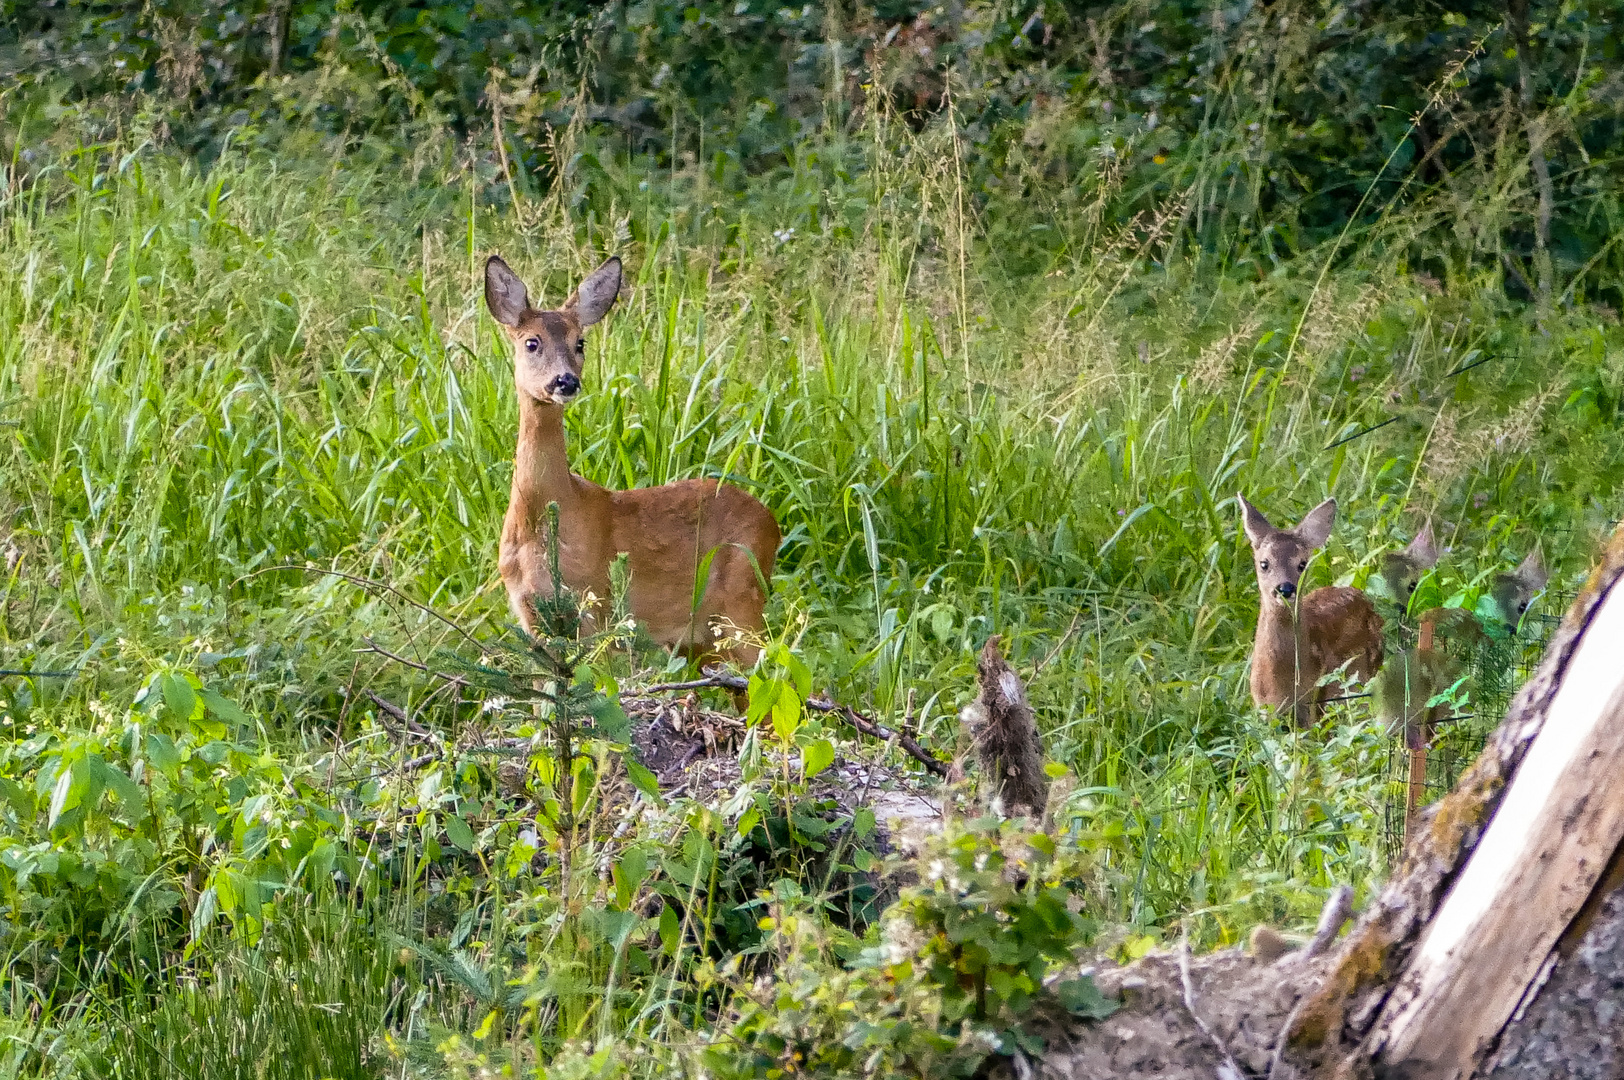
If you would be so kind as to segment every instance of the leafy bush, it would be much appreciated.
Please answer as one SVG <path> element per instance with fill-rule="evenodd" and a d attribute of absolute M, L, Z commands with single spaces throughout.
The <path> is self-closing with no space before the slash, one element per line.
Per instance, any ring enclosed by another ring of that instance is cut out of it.
<path fill-rule="evenodd" d="M 1090 942 L 1096 924 L 1079 912 L 1090 859 L 1075 846 L 992 819 L 951 827 L 930 841 L 908 871 L 919 873 L 863 944 L 827 937 L 826 929 L 794 891 L 779 890 L 765 924 L 773 933 L 778 962 L 773 976 L 739 988 L 736 1018 L 705 1054 L 705 1064 L 719 1076 L 772 1078 L 796 1072 L 817 1076 L 884 1075 L 976 1076 L 989 1055 L 1042 1052 L 1038 1022 L 1066 1014 L 1103 1019 L 1115 1008 L 1075 966 L 1076 950 Z M 847 956 L 848 966 L 838 968 L 830 951 Z"/>

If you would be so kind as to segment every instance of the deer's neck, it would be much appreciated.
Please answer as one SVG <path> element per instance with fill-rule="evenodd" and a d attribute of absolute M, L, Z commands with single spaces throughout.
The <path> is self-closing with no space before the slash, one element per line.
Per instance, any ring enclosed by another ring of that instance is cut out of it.
<path fill-rule="evenodd" d="M 1264 597 L 1261 605 L 1255 645 L 1256 651 L 1262 652 L 1285 659 L 1294 655 L 1298 650 L 1297 627 L 1293 606 L 1280 603 L 1272 597 Z"/>
<path fill-rule="evenodd" d="M 520 391 L 520 423 L 513 481 L 513 499 L 523 503 L 531 515 L 541 515 L 549 502 L 558 502 L 561 510 L 568 509 L 576 494 L 567 458 L 562 406 L 542 402 Z"/>

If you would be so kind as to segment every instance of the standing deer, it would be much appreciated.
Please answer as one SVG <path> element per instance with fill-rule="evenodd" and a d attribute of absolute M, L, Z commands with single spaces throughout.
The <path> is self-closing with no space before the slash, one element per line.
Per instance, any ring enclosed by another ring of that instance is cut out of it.
<path fill-rule="evenodd" d="M 1430 520 L 1405 549 L 1383 554 L 1376 579 L 1380 584 L 1380 591 L 1397 606 L 1400 613 L 1405 612 L 1413 594 L 1426 573 L 1436 565 L 1439 557 Z"/>
<path fill-rule="evenodd" d="M 1497 575 L 1485 600 L 1477 609 L 1436 607 L 1420 614 L 1417 644 L 1390 658 L 1371 685 L 1375 710 L 1392 732 L 1401 731 L 1410 756 L 1406 822 L 1411 821 L 1424 798 L 1428 751 L 1438 724 L 1447 718 L 1452 706 L 1444 694 L 1459 683 L 1469 680 L 1479 709 L 1509 692 L 1507 677 L 1518 628 L 1534 596 L 1544 588 L 1548 577 L 1535 551 L 1514 571 Z"/>
<path fill-rule="evenodd" d="M 1408 609 L 1419 582 L 1437 563 L 1438 554 L 1430 522 L 1405 549 L 1383 555 L 1374 583 L 1376 592 L 1392 604 L 1391 615 L 1406 632 L 1419 624 L 1420 628 L 1413 645 L 1401 636 L 1399 653 L 1386 656 L 1381 672 L 1370 682 L 1375 713 L 1385 721 L 1390 732 L 1402 730 L 1406 744 L 1411 751 L 1422 750 L 1430 743 L 1431 734 L 1443 713 L 1444 706 L 1427 706 L 1427 702 L 1452 680 L 1448 660 L 1436 646 L 1435 635 L 1445 609 L 1431 608 L 1412 623 Z"/>
<path fill-rule="evenodd" d="M 620 552 L 629 554 L 629 609 L 660 645 L 695 657 L 726 656 L 748 667 L 760 650 L 746 641 L 717 642 L 723 623 L 753 632 L 764 629 L 763 608 L 781 534 L 772 513 L 752 495 L 713 480 L 685 480 L 651 488 L 612 492 L 570 472 L 562 414 L 580 391 L 585 348 L 584 331 L 604 318 L 618 296 L 622 279 L 621 261 L 613 256 L 584 279 L 559 310 L 532 309 L 525 285 L 499 256 L 491 256 L 484 269 L 487 308 L 512 342 L 520 419 L 511 495 L 500 541 L 499 567 L 515 617 L 528 629 L 533 625 L 532 596 L 551 596 L 546 536 L 547 504 L 558 503 L 560 568 L 565 585 L 605 603 L 610 594 L 610 564 Z M 710 564 L 702 592 L 695 585 L 708 556 Z"/>
<path fill-rule="evenodd" d="M 1413 751 L 1427 745 L 1438 722 L 1446 716 L 1449 706 L 1444 703 L 1429 707 L 1426 702 L 1464 677 L 1471 677 L 1475 695 L 1504 683 L 1508 649 L 1533 598 L 1545 587 L 1548 577 L 1537 552 L 1531 554 L 1513 571 L 1500 573 L 1494 578 L 1485 601 L 1476 608 L 1434 607 L 1418 616 L 1419 633 L 1416 647 L 1390 660 L 1373 686 L 1377 711 L 1394 731 L 1402 726 L 1407 744 Z"/>
<path fill-rule="evenodd" d="M 1253 549 L 1261 603 L 1254 648 L 1250 685 L 1255 704 L 1290 714 L 1300 728 L 1316 722 L 1325 699 L 1339 695 L 1340 687 L 1318 685 L 1322 677 L 1346 664 L 1362 680 L 1368 680 L 1382 664 L 1382 623 L 1369 599 L 1358 589 L 1331 586 L 1299 596 L 1298 583 L 1313 553 L 1325 544 L 1335 519 L 1336 501 L 1329 498 L 1309 512 L 1293 529 L 1277 529 L 1242 496 L 1238 495 L 1245 531 Z"/>

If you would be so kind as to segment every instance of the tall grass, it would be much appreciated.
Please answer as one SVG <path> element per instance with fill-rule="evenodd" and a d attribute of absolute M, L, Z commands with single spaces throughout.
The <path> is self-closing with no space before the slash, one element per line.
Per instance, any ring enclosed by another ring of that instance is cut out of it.
<path fill-rule="evenodd" d="M 1555 310 L 1537 327 L 1486 272 L 1462 265 L 1442 293 L 1392 260 L 1410 225 L 1398 215 L 1338 254 L 1311 252 L 1258 277 L 1174 239 L 1180 202 L 1129 223 L 1053 214 L 1042 272 L 1006 269 L 1007 244 L 987 240 L 998 204 L 964 196 L 957 133 L 886 130 L 878 116 L 865 137 L 797 163 L 737 196 L 708 182 L 703 164 L 660 177 L 594 146 L 573 181 L 499 214 L 484 197 L 483 163 L 443 135 L 400 149 L 230 150 L 205 169 L 135 129 L 9 174 L 0 233 L 0 395 L 6 432 L 0 505 L 14 556 L 0 611 L 0 657 L 8 667 L 81 668 L 72 683 L 22 682 L 11 696 L 16 713 L 129 693 L 146 657 L 217 664 L 276 745 L 316 747 L 353 727 L 356 688 L 403 676 L 356 650 L 367 636 L 426 659 L 446 631 L 392 594 L 358 589 L 320 570 L 367 576 L 484 634 L 506 619 L 494 559 L 517 422 L 508 359 L 482 308 L 478 265 L 499 250 L 549 304 L 610 250 L 627 258 L 631 277 L 616 310 L 589 340 L 585 398 L 567 414 L 574 469 L 613 488 L 719 475 L 760 495 L 785 532 L 769 622 L 834 693 L 896 721 L 905 713 L 927 742 L 951 748 L 980 646 L 995 632 L 1030 685 L 1051 756 L 1073 772 L 1062 824 L 1093 836 L 1104 873 L 1101 917 L 1143 931 L 1195 911 L 1209 939 L 1232 937 L 1251 920 L 1302 918 L 1327 884 L 1380 875 L 1385 737 L 1355 704 L 1314 732 L 1286 732 L 1252 710 L 1244 677 L 1257 601 L 1232 498 L 1240 490 L 1281 521 L 1334 494 L 1342 512 L 1308 583 L 1361 582 L 1383 550 L 1433 517 L 1462 579 L 1542 546 L 1561 583 L 1583 573 L 1593 538 L 1617 513 L 1623 380 L 1616 327 L 1580 310 Z M 280 975 L 227 963 L 216 981 L 169 1000 L 144 1025 L 181 1028 L 203 1003 L 250 1026 L 163 1040 L 181 1075 L 227 1075 L 204 1058 L 256 1043 L 250 1006 Z M 1114 178 L 1082 177 L 1064 205 L 1106 199 Z M 352 971 L 382 1008 L 371 952 Z M 366 1074 L 336 1063 L 311 1075 Z"/>

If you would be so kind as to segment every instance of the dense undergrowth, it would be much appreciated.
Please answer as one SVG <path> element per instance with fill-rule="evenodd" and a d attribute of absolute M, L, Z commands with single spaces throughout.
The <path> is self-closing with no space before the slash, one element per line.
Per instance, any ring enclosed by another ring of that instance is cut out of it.
<path fill-rule="evenodd" d="M 1494 240 L 1525 230 L 1541 199 L 1525 153 L 1481 154 L 1445 183 L 1400 160 L 1404 199 L 1382 195 L 1317 238 L 1277 244 L 1263 202 L 1227 220 L 1244 123 L 1151 184 L 1110 154 L 1050 152 L 1093 123 L 1086 100 L 999 121 L 1000 167 L 961 116 L 896 110 L 873 88 L 852 123 L 784 144 L 777 162 L 627 152 L 613 132 L 578 123 L 548 130 L 548 166 L 431 115 L 363 136 L 311 119 L 178 111 L 156 98 L 3 97 L 8 167 L 0 220 L 1 666 L 0 698 L 0 881 L 4 1075 L 336 1077 L 650 1073 L 675 1066 L 721 1075 L 973 1072 L 990 1053 L 1034 1052 L 1040 1017 L 1106 1011 L 1084 980 L 1043 981 L 1080 948 L 1131 957 L 1169 933 L 1231 943 L 1253 922 L 1310 920 L 1332 882 L 1371 886 L 1387 868 L 1390 740 L 1356 700 L 1310 732 L 1292 732 L 1252 709 L 1245 675 L 1257 602 L 1235 492 L 1283 521 L 1334 494 L 1340 519 L 1308 583 L 1361 583 L 1429 518 L 1447 551 L 1427 594 L 1470 607 L 1491 576 L 1539 546 L 1554 575 L 1533 638 L 1619 516 L 1621 331 L 1588 282 L 1611 242 L 1603 210 L 1598 263 L 1507 263 Z M 509 362 L 482 305 L 480 265 L 497 250 L 551 303 L 609 252 L 628 260 L 628 289 L 589 341 L 585 397 L 567 414 L 575 470 L 615 488 L 721 475 L 762 497 L 785 532 L 738 787 L 714 798 L 659 795 L 631 761 L 614 691 L 682 670 L 656 652 L 587 641 L 565 671 L 511 636 L 494 558 L 517 422 Z M 812 778 L 835 757 L 914 765 L 802 704 L 824 689 L 953 754 L 980 647 L 995 633 L 1030 689 L 1059 788 L 1048 835 L 988 820 L 961 822 L 915 863 L 887 862 L 877 821 L 816 796 Z M 559 758 L 555 699 L 581 721 L 579 751 Z M 203 156 L 175 140 L 203 114 L 221 125 Z M 1592 207 L 1614 196 L 1598 166 Z"/>

